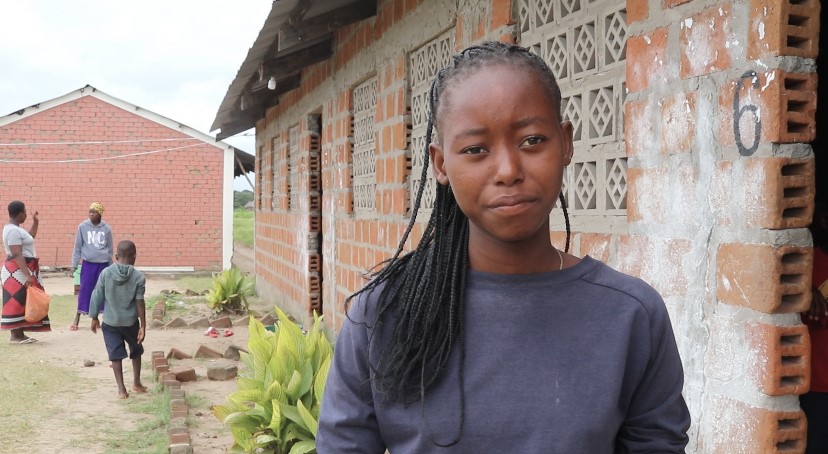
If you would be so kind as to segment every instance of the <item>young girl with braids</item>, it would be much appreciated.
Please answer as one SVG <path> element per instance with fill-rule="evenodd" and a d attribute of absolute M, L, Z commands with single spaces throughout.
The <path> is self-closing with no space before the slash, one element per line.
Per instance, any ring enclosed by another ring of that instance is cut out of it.
<path fill-rule="evenodd" d="M 498 453 L 684 453 L 690 419 L 682 394 L 683 372 L 665 305 L 657 292 L 642 281 L 620 273 L 589 257 L 579 259 L 551 245 L 549 216 L 561 193 L 563 171 L 572 159 L 572 125 L 560 119 L 560 90 L 547 64 L 523 47 L 489 41 L 465 50 L 438 74 L 430 90 L 430 117 L 427 136 L 428 152 L 438 184 L 433 212 L 419 245 L 410 253 L 400 254 L 412 226 L 406 230 L 397 251 L 368 285 L 353 296 L 348 318 L 339 334 L 323 400 L 317 436 L 317 453 L 332 453 Z M 412 224 L 422 196 L 421 187 L 413 204 Z"/>

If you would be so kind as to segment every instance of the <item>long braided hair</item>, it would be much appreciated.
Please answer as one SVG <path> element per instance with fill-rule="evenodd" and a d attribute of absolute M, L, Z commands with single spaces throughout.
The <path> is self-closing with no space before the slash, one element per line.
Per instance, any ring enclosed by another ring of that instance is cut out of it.
<path fill-rule="evenodd" d="M 556 109 L 560 108 L 561 94 L 553 73 L 543 60 L 523 47 L 497 42 L 483 42 L 453 56 L 450 65 L 440 70 L 432 83 L 429 93 L 429 113 L 426 137 L 425 158 L 419 186 L 411 211 L 411 219 L 393 256 L 381 264 L 383 266 L 366 286 L 349 297 L 346 304 L 359 295 L 382 286 L 373 322 L 376 328 L 390 314 L 393 318 L 393 328 L 387 344 L 379 346 L 375 382 L 377 388 L 388 401 L 409 404 L 424 400 L 425 391 L 439 379 L 455 346 L 459 349 L 459 395 L 461 411 L 460 428 L 457 439 L 444 446 L 453 445 L 459 440 L 464 421 L 465 395 L 463 386 L 465 357 L 464 332 L 464 309 L 468 256 L 469 220 L 460 209 L 449 185 L 437 185 L 433 210 L 418 246 L 408 254 L 401 253 L 415 223 L 429 171 L 429 149 L 444 94 L 457 81 L 482 68 L 504 64 L 533 71 L 539 77 Z M 566 223 L 566 252 L 569 248 L 570 228 L 564 196 L 559 195 Z"/>

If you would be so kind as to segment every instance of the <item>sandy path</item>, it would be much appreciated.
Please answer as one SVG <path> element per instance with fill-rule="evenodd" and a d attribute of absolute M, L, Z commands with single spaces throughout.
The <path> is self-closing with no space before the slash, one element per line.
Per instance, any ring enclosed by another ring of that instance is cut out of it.
<path fill-rule="evenodd" d="M 55 415 L 38 430 L 38 437 L 32 441 L 31 452 L 53 452 L 85 454 L 104 451 L 103 445 L 90 449 L 88 444 L 79 441 L 95 437 L 94 431 L 90 434 L 87 420 L 103 421 L 107 430 L 135 431 L 144 418 L 128 411 L 117 398 L 117 390 L 100 332 L 94 335 L 89 329 L 89 318 L 83 317 L 78 331 L 69 331 L 68 326 L 54 326 L 52 332 L 36 334 L 40 343 L 24 346 L 31 349 L 31 355 L 42 361 L 76 370 L 86 385 L 81 389 L 68 389 L 50 397 L 63 411 Z M 199 378 L 196 382 L 184 383 L 182 387 L 188 395 L 196 395 L 207 401 L 207 406 L 189 410 L 194 424 L 190 429 L 194 452 L 201 454 L 224 453 L 232 443 L 232 435 L 209 413 L 208 406 L 225 403 L 225 397 L 235 389 L 235 381 L 219 382 L 206 379 L 206 370 L 209 360 L 171 360 L 171 366 L 184 365 L 194 367 Z M 145 339 L 144 372 L 144 384 L 153 387 L 155 383 L 148 373 L 150 352 L 160 350 L 167 352 L 174 347 L 192 355 L 202 343 L 223 353 L 231 344 L 246 346 L 248 333 L 246 327 L 234 327 L 232 337 L 214 339 L 204 336 L 201 329 L 149 330 Z M 64 275 L 45 276 L 45 287 L 54 295 L 74 293 L 71 278 Z M 159 294 L 162 289 L 187 290 L 176 287 L 176 281 L 168 277 L 147 275 L 147 295 Z M 125 382 L 131 383 L 131 367 L 126 360 L 124 364 Z M 152 400 L 152 396 L 131 394 L 130 399 Z M 84 367 L 84 360 L 95 361 L 94 367 Z"/>

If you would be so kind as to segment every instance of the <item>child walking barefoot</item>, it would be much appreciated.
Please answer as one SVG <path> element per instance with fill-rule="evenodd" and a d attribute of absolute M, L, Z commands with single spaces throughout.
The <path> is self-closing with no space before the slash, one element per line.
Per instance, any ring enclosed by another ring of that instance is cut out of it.
<path fill-rule="evenodd" d="M 97 328 L 101 328 L 118 389 L 120 399 L 127 398 L 129 394 L 124 384 L 122 360 L 128 356 L 132 362 L 133 378 L 132 392 L 143 393 L 148 390 L 141 382 L 141 359 L 144 349 L 142 343 L 144 339 L 146 323 L 144 298 L 145 290 L 145 279 L 142 273 L 134 268 L 137 252 L 135 244 L 125 239 L 118 244 L 115 263 L 102 272 L 92 294 L 89 314 L 91 318 L 91 331 L 97 334 Z M 99 308 L 105 299 L 107 308 L 103 315 L 103 324 L 98 321 Z M 129 355 L 124 344 L 129 347 Z"/>
<path fill-rule="evenodd" d="M 338 453 L 485 453 L 683 453 L 688 440 L 689 413 L 682 397 L 683 371 L 666 308 L 658 293 L 641 280 L 622 274 L 589 257 L 579 258 L 560 251 L 550 243 L 550 213 L 560 196 L 564 169 L 572 159 L 572 125 L 560 118 L 561 93 L 549 66 L 525 48 L 489 41 L 465 50 L 437 75 L 430 92 L 430 116 L 426 144 L 438 185 L 433 212 L 420 242 L 410 254 L 401 254 L 419 208 L 422 186 L 413 203 L 411 221 L 395 254 L 356 297 L 338 337 L 321 409 L 316 444 L 319 454 Z"/>

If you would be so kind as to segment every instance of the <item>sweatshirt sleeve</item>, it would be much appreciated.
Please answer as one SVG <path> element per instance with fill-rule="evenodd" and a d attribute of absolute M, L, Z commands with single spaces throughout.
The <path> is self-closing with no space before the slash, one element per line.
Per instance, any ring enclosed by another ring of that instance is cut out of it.
<path fill-rule="evenodd" d="M 76 233 L 76 237 L 73 251 L 72 256 L 71 268 L 74 270 L 76 269 L 80 261 L 81 251 L 83 244 L 81 229 L 80 225 L 79 225 Z"/>
<path fill-rule="evenodd" d="M 690 416 L 682 394 L 684 374 L 674 335 L 666 308 L 662 300 L 656 293 L 657 303 L 649 307 L 649 341 L 650 347 L 648 363 L 641 379 L 633 394 L 627 415 L 617 436 L 617 453 L 684 453 L 688 440 L 687 431 L 690 425 Z"/>
<path fill-rule="evenodd" d="M 113 236 L 111 228 L 107 224 L 106 239 L 107 248 L 108 256 L 108 264 L 112 265 L 113 261 Z"/>
<path fill-rule="evenodd" d="M 366 325 L 352 322 L 364 314 L 358 303 L 352 307 L 350 319 L 346 319 L 336 341 L 333 360 L 329 373 L 323 398 L 316 441 L 316 449 L 319 454 L 342 453 L 340 454 L 373 453 L 380 454 L 385 452 L 385 445 L 380 434 L 372 395 L 368 359 L 368 347 L 369 343 Z"/>
<path fill-rule="evenodd" d="M 98 316 L 100 306 L 103 302 L 105 298 L 105 285 L 104 283 L 107 278 L 107 274 L 105 269 L 101 274 L 96 284 L 91 296 L 90 300 L 89 317 L 94 318 Z"/>
<path fill-rule="evenodd" d="M 136 287 L 135 300 L 138 301 L 143 301 L 145 297 L 145 277 L 142 273 L 138 279 L 136 283 Z"/>

